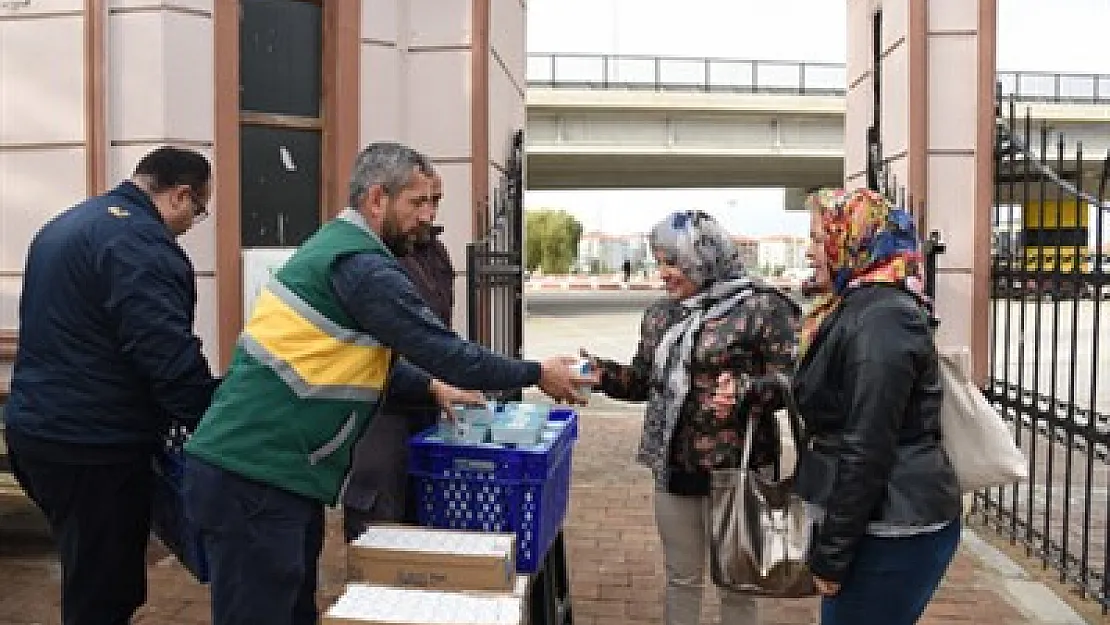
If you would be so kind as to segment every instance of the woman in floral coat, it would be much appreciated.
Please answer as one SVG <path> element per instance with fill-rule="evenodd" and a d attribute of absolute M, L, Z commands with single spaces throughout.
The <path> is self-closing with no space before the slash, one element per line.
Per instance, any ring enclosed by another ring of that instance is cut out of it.
<path fill-rule="evenodd" d="M 739 462 L 747 418 L 757 419 L 752 466 L 771 465 L 777 460 L 779 445 L 773 413 L 783 404 L 775 375 L 792 371 L 800 312 L 795 303 L 778 290 L 747 277 L 731 238 L 713 218 L 697 210 L 674 213 L 653 227 L 649 240 L 669 296 L 647 308 L 643 317 L 637 351 L 628 366 L 583 353 L 595 364 L 597 388 L 611 398 L 648 403 L 637 460 L 652 470 L 656 485 L 655 514 L 666 562 L 666 625 L 697 625 L 700 616 L 707 555 L 708 499 L 711 468 L 735 468 Z M 750 625 L 758 622 L 755 598 L 722 590 L 721 625 Z M 721 391 L 731 394 L 722 403 L 736 405 L 734 410 L 713 410 L 722 404 Z"/>

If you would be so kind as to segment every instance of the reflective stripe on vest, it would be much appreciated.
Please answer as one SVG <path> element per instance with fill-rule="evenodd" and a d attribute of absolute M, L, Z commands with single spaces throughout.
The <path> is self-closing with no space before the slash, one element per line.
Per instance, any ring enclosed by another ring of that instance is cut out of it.
<path fill-rule="evenodd" d="M 280 282 L 273 280 L 263 288 L 256 302 L 254 311 L 239 339 L 239 344 L 247 353 L 269 368 L 287 384 L 298 397 L 374 402 L 378 400 L 390 370 L 391 351 L 366 334 L 342 327 L 321 314 Z"/>

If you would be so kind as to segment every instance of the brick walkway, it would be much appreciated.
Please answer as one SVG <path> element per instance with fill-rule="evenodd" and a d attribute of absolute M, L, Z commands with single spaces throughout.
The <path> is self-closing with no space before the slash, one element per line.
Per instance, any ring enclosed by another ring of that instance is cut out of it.
<path fill-rule="evenodd" d="M 581 426 L 579 443 L 575 455 L 573 491 L 566 531 L 570 558 L 576 625 L 645 625 L 662 623 L 663 563 L 652 514 L 649 474 L 631 461 L 641 425 L 637 413 L 629 410 L 589 410 Z M 921 624 L 975 623 L 997 625 L 1033 625 L 992 588 L 993 578 L 973 556 L 960 552 Z M 765 600 L 761 601 L 764 625 L 806 625 L 817 622 L 815 600 Z M 704 623 L 717 623 L 716 601 L 707 599 L 703 616 Z"/>
<path fill-rule="evenodd" d="M 662 560 L 651 510 L 651 489 L 648 474 L 631 461 L 640 426 L 639 410 L 601 407 L 585 411 L 576 452 L 571 507 L 566 525 L 576 625 L 636 625 L 661 624 L 663 584 Z M 58 624 L 58 571 L 48 544 L 32 534 L 0 533 L 0 625 Z M 971 555 L 960 554 L 922 624 L 971 623 L 998 625 L 1032 625 L 991 588 L 992 578 Z M 136 625 L 209 624 L 207 589 L 192 582 L 187 573 L 155 546 L 150 550 L 149 601 L 135 620 Z M 337 514 L 329 516 L 329 533 L 322 573 L 322 606 L 340 590 L 343 577 L 343 561 Z M 764 600 L 764 625 L 803 625 L 815 622 L 814 601 Z M 0 528 L 10 528 L 19 503 L 0 500 Z M 704 623 L 716 623 L 716 601 L 708 600 Z"/>

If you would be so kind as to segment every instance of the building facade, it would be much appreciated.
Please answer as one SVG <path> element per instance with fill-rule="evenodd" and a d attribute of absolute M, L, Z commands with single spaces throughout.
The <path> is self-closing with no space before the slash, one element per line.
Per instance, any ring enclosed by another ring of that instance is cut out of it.
<path fill-rule="evenodd" d="M 738 250 L 741 262 L 746 269 L 750 272 L 756 272 L 759 268 L 759 240 L 753 237 L 741 235 L 734 235 L 732 239 Z"/>
<path fill-rule="evenodd" d="M 945 240 L 947 251 L 939 257 L 935 301 L 941 322 L 936 339 L 942 348 L 970 347 L 974 369 L 981 379 L 986 374 L 988 350 L 992 197 L 994 185 L 994 123 L 996 60 L 996 0 L 848 0 L 847 105 L 845 123 L 845 168 L 847 188 L 866 186 L 874 176 L 903 189 L 913 202 L 924 236 L 935 230 Z"/>
<path fill-rule="evenodd" d="M 806 268 L 808 264 L 806 253 L 808 245 L 808 238 L 789 235 L 771 235 L 757 238 L 758 268 L 764 275 L 779 276 Z"/>
<path fill-rule="evenodd" d="M 595 273 L 609 273 L 620 272 L 625 260 L 630 262 L 634 272 L 640 272 L 652 265 L 647 234 L 611 234 L 596 231 L 584 233 L 579 239 L 576 269 L 582 272 Z"/>
<path fill-rule="evenodd" d="M 38 227 L 61 210 L 126 178 L 142 154 L 162 144 L 196 148 L 211 157 L 216 172 L 211 216 L 182 239 L 198 273 L 198 329 L 212 363 L 226 363 L 254 286 L 269 267 L 345 205 L 348 170 L 360 147 L 374 140 L 399 140 L 431 156 L 444 180 L 446 196 L 439 214 L 458 271 L 465 269 L 465 245 L 489 228 L 488 199 L 501 176 L 512 133 L 525 124 L 525 2 L 521 0 L 11 0 L 0 3 L 0 344 L 0 355 L 11 352 L 26 248 Z M 8 379 L 7 363 L 0 363 L 0 383 Z M 464 298 L 464 279 L 456 279 L 459 298 Z"/>

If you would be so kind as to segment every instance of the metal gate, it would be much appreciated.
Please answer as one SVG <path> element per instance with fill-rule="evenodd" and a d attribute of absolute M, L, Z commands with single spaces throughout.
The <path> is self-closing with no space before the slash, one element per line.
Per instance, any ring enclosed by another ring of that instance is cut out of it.
<path fill-rule="evenodd" d="M 467 291 L 468 337 L 500 353 L 517 358 L 522 356 L 523 334 L 523 200 L 524 133 L 519 129 L 512 135 L 509 155 L 501 180 L 490 201 L 489 229 L 481 239 L 467 246 Z"/>
<path fill-rule="evenodd" d="M 1100 380 L 1100 371 L 1110 365 L 1106 325 L 1101 318 L 1110 298 L 1110 259 L 1105 254 L 1103 227 L 1110 207 L 1105 200 L 1110 169 L 1110 153 L 1103 162 L 1085 160 L 1081 144 L 1071 144 L 1044 125 L 1034 130 L 1029 111 L 1019 118 L 1012 100 L 1004 113 L 999 105 L 995 146 L 996 181 L 993 201 L 989 379 L 984 392 L 1013 426 L 1015 437 L 1031 464 L 1028 483 L 976 493 L 973 513 L 1043 563 L 1107 610 L 1110 605 L 1108 531 L 1108 436 L 1110 432 L 1110 382 Z"/>

